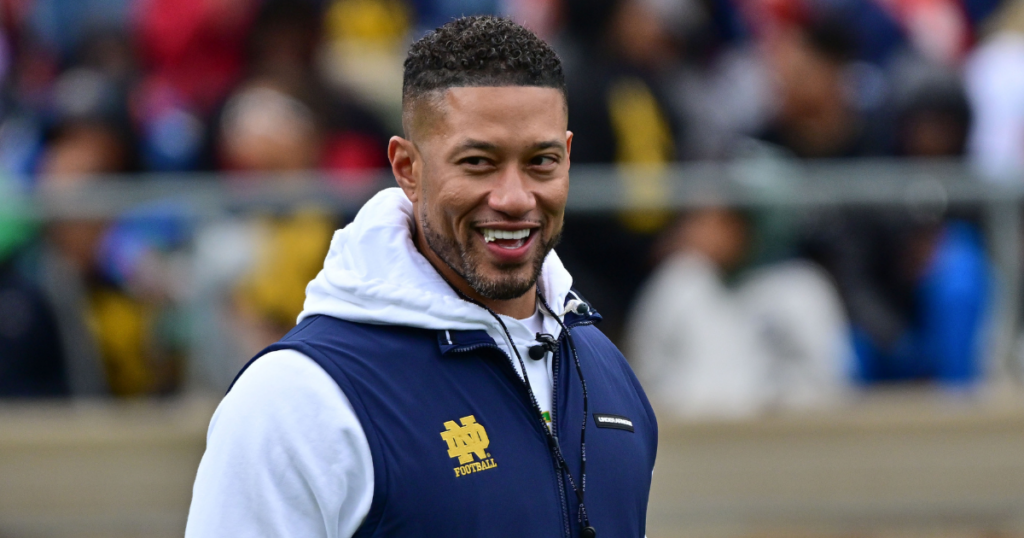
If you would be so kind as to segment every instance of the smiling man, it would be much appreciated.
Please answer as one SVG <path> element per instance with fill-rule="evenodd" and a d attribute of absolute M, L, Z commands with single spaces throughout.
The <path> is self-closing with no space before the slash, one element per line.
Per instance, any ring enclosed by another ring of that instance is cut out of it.
<path fill-rule="evenodd" d="M 419 537 L 639 537 L 644 535 L 647 501 L 657 442 L 657 426 L 651 407 L 623 356 L 593 325 L 600 317 L 571 287 L 572 279 L 555 254 L 568 194 L 572 134 L 566 130 L 568 109 L 560 60 L 546 44 L 516 23 L 492 17 L 465 17 L 445 25 L 413 44 L 405 64 L 402 137 L 391 138 L 388 153 L 399 188 L 382 191 L 365 205 L 351 224 L 335 234 L 323 270 L 308 287 L 305 308 L 294 330 L 247 364 L 217 410 L 209 427 L 206 450 L 196 479 L 186 536 Z"/>
<path fill-rule="evenodd" d="M 413 204 L 418 220 L 415 239 L 417 248 L 451 284 L 476 302 L 495 301 L 494 310 L 519 319 L 532 317 L 536 308 L 534 289 L 544 261 L 558 240 L 568 192 L 569 152 L 573 135 L 566 131 L 567 115 L 565 95 L 560 88 L 537 86 L 478 86 L 448 87 L 443 92 L 428 83 L 417 89 L 415 74 L 406 85 L 407 110 L 404 124 L 410 138 L 393 137 L 389 146 L 389 156 L 397 182 Z M 428 71 L 420 77 L 437 76 Z"/>

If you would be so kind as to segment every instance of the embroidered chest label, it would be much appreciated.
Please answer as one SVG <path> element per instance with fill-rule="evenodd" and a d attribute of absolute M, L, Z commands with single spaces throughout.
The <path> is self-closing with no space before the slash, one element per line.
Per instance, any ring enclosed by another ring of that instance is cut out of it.
<path fill-rule="evenodd" d="M 444 421 L 445 431 L 440 432 L 441 437 L 447 443 L 449 458 L 458 458 L 459 466 L 454 468 L 455 476 L 458 477 L 497 467 L 496 461 L 486 451 L 489 445 L 489 439 L 483 425 L 477 422 L 473 414 L 459 419 L 461 426 L 454 421 Z"/>

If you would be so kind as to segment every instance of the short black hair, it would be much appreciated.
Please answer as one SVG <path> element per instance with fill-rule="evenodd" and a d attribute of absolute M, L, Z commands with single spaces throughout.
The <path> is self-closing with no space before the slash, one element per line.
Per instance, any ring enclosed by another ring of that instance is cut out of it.
<path fill-rule="evenodd" d="M 403 104 L 433 91 L 456 87 L 503 86 L 532 86 L 558 89 L 565 97 L 566 87 L 561 61 L 551 48 L 531 31 L 508 19 L 491 16 L 470 16 L 456 19 L 438 28 L 412 44 L 404 64 Z"/>

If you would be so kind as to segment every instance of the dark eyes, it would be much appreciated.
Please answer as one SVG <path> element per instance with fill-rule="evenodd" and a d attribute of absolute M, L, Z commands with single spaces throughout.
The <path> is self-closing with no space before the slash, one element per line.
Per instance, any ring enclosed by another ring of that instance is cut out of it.
<path fill-rule="evenodd" d="M 458 165 L 474 168 L 488 168 L 496 165 L 491 159 L 483 156 L 469 156 L 458 160 Z M 556 156 L 550 155 L 538 155 L 531 158 L 528 162 L 529 166 L 534 167 L 538 167 L 547 169 L 556 167 L 560 161 Z"/>
<path fill-rule="evenodd" d="M 475 167 L 483 166 L 489 164 L 488 159 L 478 156 L 470 156 L 472 157 L 467 157 L 460 160 L 458 164 L 463 164 Z"/>
<path fill-rule="evenodd" d="M 530 164 L 531 166 L 535 166 L 548 167 L 558 164 L 558 160 L 553 156 L 549 155 L 538 155 L 531 159 Z"/>

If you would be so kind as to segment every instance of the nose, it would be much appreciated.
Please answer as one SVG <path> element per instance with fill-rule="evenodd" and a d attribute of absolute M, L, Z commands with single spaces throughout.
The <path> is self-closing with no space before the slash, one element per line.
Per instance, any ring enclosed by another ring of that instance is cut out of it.
<path fill-rule="evenodd" d="M 530 180 L 518 167 L 509 167 L 505 172 L 496 178 L 497 184 L 490 194 L 488 201 L 489 206 L 496 211 L 500 212 L 513 218 L 523 218 L 536 207 L 536 198 L 529 188 Z"/>

